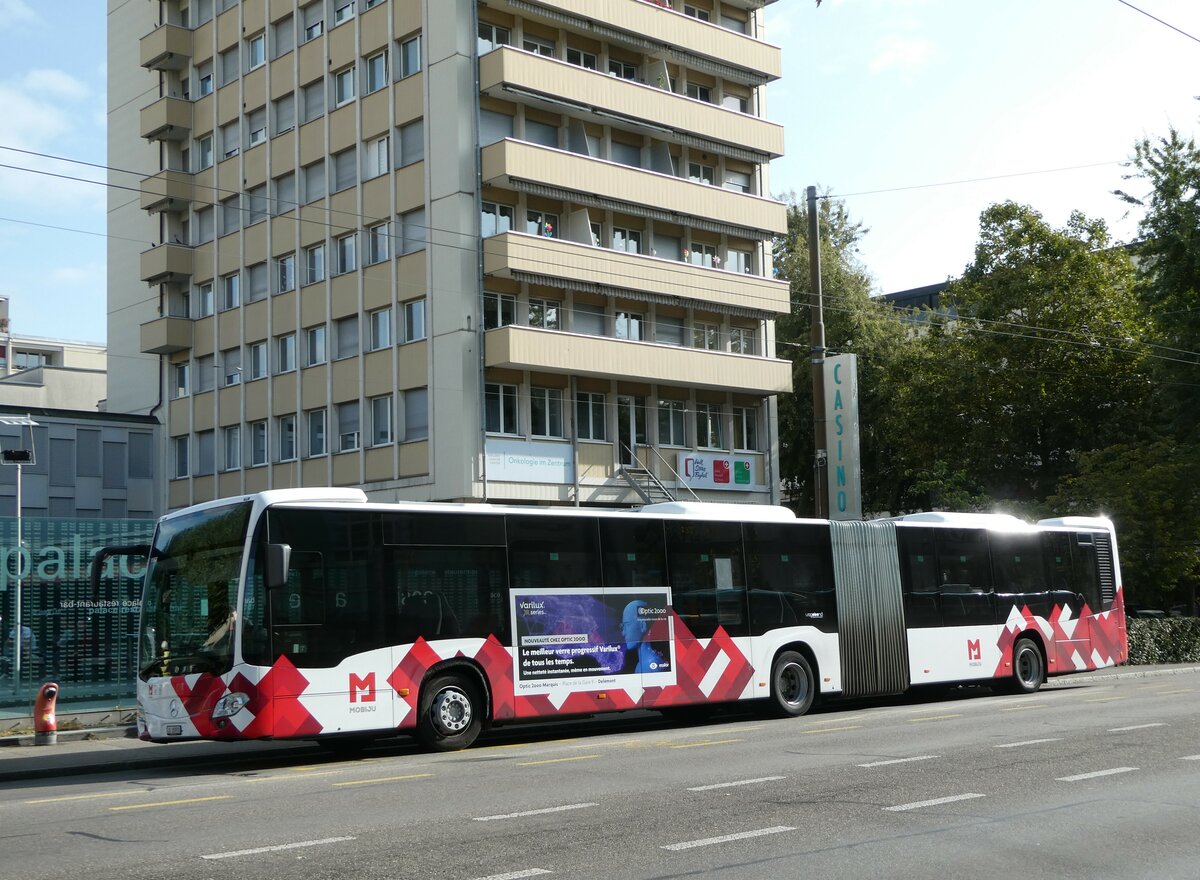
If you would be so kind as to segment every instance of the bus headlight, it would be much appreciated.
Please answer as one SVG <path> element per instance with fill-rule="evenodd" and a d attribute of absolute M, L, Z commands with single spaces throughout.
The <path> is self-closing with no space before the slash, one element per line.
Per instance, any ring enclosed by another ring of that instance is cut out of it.
<path fill-rule="evenodd" d="M 250 701 L 249 695 L 239 692 L 235 692 L 226 695 L 219 700 L 215 706 L 212 713 L 212 718 L 216 719 L 221 718 L 232 717 L 242 710 Z"/>

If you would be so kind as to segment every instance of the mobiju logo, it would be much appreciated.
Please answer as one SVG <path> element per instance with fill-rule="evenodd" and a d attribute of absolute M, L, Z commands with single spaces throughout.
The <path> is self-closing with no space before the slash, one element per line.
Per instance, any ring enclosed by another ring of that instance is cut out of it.
<path fill-rule="evenodd" d="M 349 673 L 349 703 L 364 702 L 375 702 L 376 698 L 375 673 L 371 672 L 365 676 L 361 677 L 354 673 Z"/>
<path fill-rule="evenodd" d="M 967 642 L 968 660 L 981 660 L 981 645 L 980 640 L 968 640 Z"/>

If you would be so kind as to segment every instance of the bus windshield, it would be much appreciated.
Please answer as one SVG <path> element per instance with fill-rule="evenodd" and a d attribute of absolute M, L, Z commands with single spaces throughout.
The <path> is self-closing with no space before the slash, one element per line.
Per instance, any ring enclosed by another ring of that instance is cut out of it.
<path fill-rule="evenodd" d="M 251 507 L 250 502 L 240 502 L 159 522 L 149 560 L 140 618 L 139 651 L 139 674 L 143 681 L 153 676 L 206 672 L 220 674 L 232 668 L 236 621 L 237 590 Z"/>

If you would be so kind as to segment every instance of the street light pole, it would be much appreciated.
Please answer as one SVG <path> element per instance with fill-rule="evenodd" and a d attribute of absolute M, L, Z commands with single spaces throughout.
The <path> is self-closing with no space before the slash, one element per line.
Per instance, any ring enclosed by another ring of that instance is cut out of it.
<path fill-rule="evenodd" d="M 22 465 L 35 463 L 33 428 L 39 425 L 27 414 L 23 417 L 11 416 L 0 416 L 0 424 L 28 428 L 30 438 L 30 448 L 5 449 L 0 451 L 0 464 L 16 465 L 16 505 L 17 557 L 14 595 L 15 599 L 13 639 L 13 695 L 19 694 L 24 645 L 22 612 L 23 548 L 22 510 Z M 30 645 L 32 649 L 32 634 Z"/>
<path fill-rule="evenodd" d="M 815 518 L 824 518 L 827 512 L 828 480 L 826 437 L 826 417 L 823 369 L 825 354 L 825 329 L 823 319 L 823 300 L 821 274 L 819 228 L 816 187 L 808 186 L 807 192 L 809 262 L 810 266 L 810 351 L 812 370 L 814 445 L 813 481 L 814 513 Z"/>

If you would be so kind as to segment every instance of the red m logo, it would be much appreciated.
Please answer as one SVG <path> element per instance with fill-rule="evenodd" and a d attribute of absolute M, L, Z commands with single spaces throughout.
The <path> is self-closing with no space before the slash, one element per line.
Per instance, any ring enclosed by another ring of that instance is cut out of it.
<path fill-rule="evenodd" d="M 967 640 L 968 660 L 981 660 L 981 647 L 980 640 Z"/>
<path fill-rule="evenodd" d="M 353 673 L 349 673 L 349 703 L 364 702 L 376 702 L 375 672 L 370 672 L 363 678 Z"/>

